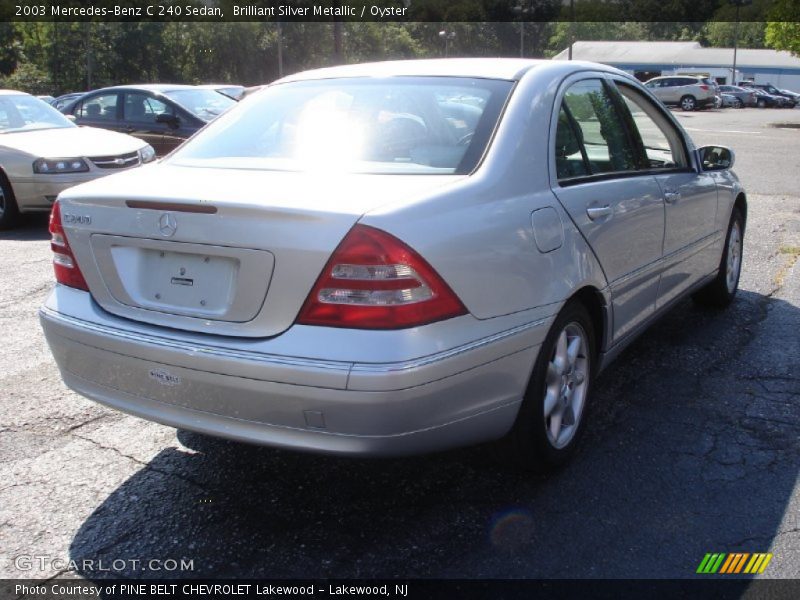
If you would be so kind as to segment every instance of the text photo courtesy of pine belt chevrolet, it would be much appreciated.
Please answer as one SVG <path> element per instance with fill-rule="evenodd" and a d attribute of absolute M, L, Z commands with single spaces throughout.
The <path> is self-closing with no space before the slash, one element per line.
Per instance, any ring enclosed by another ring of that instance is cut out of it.
<path fill-rule="evenodd" d="M 170 426 L 241 441 L 307 451 L 351 455 L 411 455 L 502 438 L 512 463 L 534 469 L 564 465 L 580 440 L 595 377 L 648 325 L 688 294 L 702 304 L 726 307 L 737 293 L 747 209 L 744 189 L 732 171 L 733 152 L 721 146 L 697 148 L 669 111 L 635 79 L 621 71 L 594 63 L 503 59 L 445 59 L 341 66 L 291 75 L 244 99 L 165 159 L 145 169 L 81 185 L 61 194 L 50 219 L 57 284 L 40 310 L 40 321 L 65 383 L 75 391 L 102 404 Z"/>
<path fill-rule="evenodd" d="M 58 194 L 68 187 L 155 160 L 155 150 L 147 143 L 130 136 L 92 128 L 80 128 L 44 101 L 24 93 L 8 90 L 0 90 L 0 229 L 13 227 L 19 213 L 50 211 Z"/>

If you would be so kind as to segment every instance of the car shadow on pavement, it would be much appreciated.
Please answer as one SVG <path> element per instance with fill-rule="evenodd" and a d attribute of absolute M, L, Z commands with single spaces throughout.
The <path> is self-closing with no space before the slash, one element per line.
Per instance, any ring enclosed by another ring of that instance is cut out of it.
<path fill-rule="evenodd" d="M 373 460 L 307 455 L 229 442 L 181 431 L 176 446 L 164 449 L 115 490 L 86 520 L 71 541 L 71 560 L 126 561 L 123 568 L 108 572 L 85 569 L 79 573 L 91 579 L 122 575 L 134 577 L 245 577 L 290 578 L 373 577 L 516 578 L 539 577 L 692 577 L 706 552 L 775 552 L 770 572 L 798 577 L 797 563 L 779 551 L 793 527 L 800 448 L 800 376 L 795 372 L 800 312 L 792 303 L 742 290 L 729 310 L 715 313 L 684 301 L 632 345 L 598 381 L 586 436 L 574 461 L 560 472 L 547 477 L 525 475 L 506 468 L 488 445 L 421 457 Z"/>
<path fill-rule="evenodd" d="M 12 229 L 8 230 L 0 230 L 0 243 L 4 240 L 27 241 L 45 240 L 50 238 L 50 234 L 48 229 L 49 213 L 32 213 L 20 215 L 18 224 Z"/>

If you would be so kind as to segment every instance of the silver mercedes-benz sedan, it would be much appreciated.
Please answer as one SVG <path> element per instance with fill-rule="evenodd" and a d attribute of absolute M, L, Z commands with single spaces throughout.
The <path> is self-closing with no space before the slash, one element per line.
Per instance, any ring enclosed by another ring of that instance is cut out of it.
<path fill-rule="evenodd" d="M 160 423 L 232 439 L 294 449 L 342 454 L 393 455 L 417 453 L 502 438 L 519 464 L 547 468 L 564 464 L 580 439 L 593 384 L 599 372 L 638 334 L 684 296 L 719 307 L 729 304 L 737 291 L 746 215 L 745 192 L 731 169 L 734 153 L 723 147 L 696 148 L 679 124 L 655 97 L 628 74 L 594 63 L 504 59 L 451 59 L 342 66 L 289 76 L 244 100 L 163 161 L 70 189 L 60 195 L 50 220 L 57 284 L 41 310 L 41 323 L 66 384 L 102 404 Z"/>

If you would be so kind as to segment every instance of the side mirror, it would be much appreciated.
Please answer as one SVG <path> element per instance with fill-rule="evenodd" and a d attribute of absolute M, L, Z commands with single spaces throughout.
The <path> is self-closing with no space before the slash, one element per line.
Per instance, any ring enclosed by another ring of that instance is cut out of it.
<path fill-rule="evenodd" d="M 164 113 L 156 115 L 156 123 L 163 123 L 173 128 L 178 128 L 180 121 L 177 116 Z"/>
<path fill-rule="evenodd" d="M 713 171 L 724 170 L 732 168 L 734 163 L 735 155 L 731 149 L 719 146 L 705 146 L 697 150 L 700 166 L 703 171 Z"/>

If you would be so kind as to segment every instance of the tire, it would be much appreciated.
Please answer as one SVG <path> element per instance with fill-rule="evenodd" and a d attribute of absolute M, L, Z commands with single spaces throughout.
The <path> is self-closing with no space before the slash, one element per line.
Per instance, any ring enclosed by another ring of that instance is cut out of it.
<path fill-rule="evenodd" d="M 717 308 L 724 308 L 730 305 L 736 295 L 741 271 L 744 225 L 744 219 L 741 211 L 735 207 L 732 213 L 718 272 L 715 279 L 695 293 L 692 297 L 695 302 L 702 305 Z"/>
<path fill-rule="evenodd" d="M 574 453 L 585 428 L 587 401 L 590 397 L 596 370 L 595 332 L 589 313 L 583 304 L 574 300 L 567 303 L 555 320 L 541 347 L 514 427 L 505 440 L 505 453 L 512 464 L 526 471 L 543 472 L 552 471 L 566 464 Z"/>
<path fill-rule="evenodd" d="M 10 229 L 14 227 L 18 219 L 19 213 L 18 207 L 9 183 L 3 173 L 0 171 L 0 230 Z"/>
<path fill-rule="evenodd" d="M 744 105 L 741 99 L 737 98 L 735 100 L 734 107 L 738 109 L 740 109 L 744 108 Z"/>
<path fill-rule="evenodd" d="M 682 97 L 680 101 L 680 106 L 682 110 L 687 111 L 693 111 L 697 109 L 697 102 L 695 98 L 691 95 L 687 95 Z"/>
<path fill-rule="evenodd" d="M 760 98 L 757 102 L 757 107 L 760 108 L 766 108 L 767 104 L 765 100 L 761 99 Z"/>

